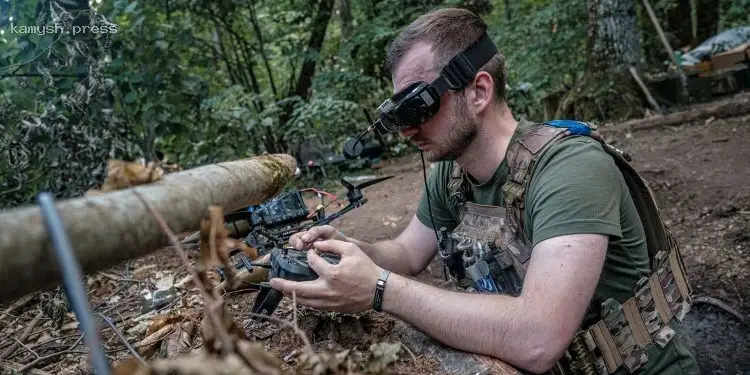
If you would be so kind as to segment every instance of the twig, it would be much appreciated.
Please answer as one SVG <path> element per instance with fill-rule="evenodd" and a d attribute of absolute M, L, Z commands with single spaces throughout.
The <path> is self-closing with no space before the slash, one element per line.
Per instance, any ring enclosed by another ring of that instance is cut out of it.
<path fill-rule="evenodd" d="M 134 349 L 120 331 L 110 319 L 104 315 L 100 313 L 94 313 L 103 319 L 110 327 L 118 337 L 125 345 L 132 354 L 136 358 L 142 363 L 145 364 L 145 362 L 141 355 Z"/>
<path fill-rule="evenodd" d="M 410 354 L 414 363 L 416 363 L 417 360 L 415 354 L 411 351 L 407 345 L 402 342 L 401 341 L 401 346 Z"/>
<path fill-rule="evenodd" d="M 27 339 L 27 338 L 38 324 L 43 316 L 43 312 L 39 312 L 31 322 L 25 329 L 22 333 L 20 337 L 17 341 L 21 342 Z M 18 346 L 16 342 L 16 344 L 14 344 L 4 352 L 0 355 L 0 359 L 5 359 L 12 355 Z"/>
<path fill-rule="evenodd" d="M 0 316 L 0 323 L 5 317 L 5 316 L 24 306 L 30 302 L 39 292 L 35 292 L 22 297 L 15 302 L 10 306 L 4 310 Z"/>
<path fill-rule="evenodd" d="M 114 281 L 121 282 L 127 282 L 140 283 L 143 281 L 128 278 L 124 278 L 120 277 L 101 271 L 99 271 L 98 274 Z"/>
<path fill-rule="evenodd" d="M 11 338 L 28 351 L 35 355 L 38 359 L 39 355 L 35 351 L 30 348 L 14 337 Z"/>
<path fill-rule="evenodd" d="M 29 348 L 33 349 L 37 348 L 41 346 L 57 340 L 60 340 L 68 338 L 75 337 L 79 336 L 79 334 L 72 334 L 74 335 L 69 335 L 58 337 L 54 337 L 34 344 L 29 347 Z"/>
<path fill-rule="evenodd" d="M 156 208 L 143 198 L 139 191 L 133 190 L 133 192 L 144 204 L 157 221 L 167 235 L 174 246 L 175 250 L 185 266 L 192 276 L 199 291 L 208 304 L 214 300 L 207 291 L 195 269 L 191 266 L 185 252 L 182 248 L 179 241 L 174 233 L 170 228 Z M 233 343 L 225 329 L 221 324 L 215 313 L 210 309 L 206 309 L 207 315 L 222 343 L 222 352 L 226 355 L 234 351 L 234 347 Z"/>
<path fill-rule="evenodd" d="M 42 361 L 56 357 L 62 355 L 70 353 L 82 340 L 84 336 L 82 333 L 79 337 L 69 348 L 59 352 L 53 353 L 40 357 L 29 363 L 25 365 L 18 370 L 19 373 L 22 373 L 27 370 L 31 367 Z"/>
<path fill-rule="evenodd" d="M 713 297 L 707 296 L 701 296 L 693 298 L 693 304 L 702 303 L 708 304 L 722 309 L 736 317 L 741 323 L 747 324 L 748 322 L 747 318 L 742 314 L 738 311 L 724 302 Z"/>
<path fill-rule="evenodd" d="M 273 316 L 255 313 L 249 312 L 245 314 L 250 316 L 269 320 L 280 324 L 284 326 L 289 327 L 301 338 L 306 348 L 310 353 L 314 353 L 312 346 L 309 341 L 304 332 L 297 326 L 292 322 L 278 318 Z"/>
<path fill-rule="evenodd" d="M 4 368 L 14 374 L 21 372 L 17 370 L 23 365 L 13 362 L 4 360 L 0 360 L 0 368 Z M 34 369 L 30 369 L 29 372 L 32 375 L 53 375 L 50 373 L 42 370 Z"/>
<path fill-rule="evenodd" d="M 294 290 L 292 290 L 293 313 L 293 323 L 295 327 L 298 327 L 297 320 L 297 312 L 296 295 L 296 291 Z"/>

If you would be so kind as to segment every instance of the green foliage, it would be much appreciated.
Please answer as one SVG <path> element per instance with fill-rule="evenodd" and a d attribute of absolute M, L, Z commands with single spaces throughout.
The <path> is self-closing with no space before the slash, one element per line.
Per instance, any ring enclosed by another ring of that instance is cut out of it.
<path fill-rule="evenodd" d="M 507 59 L 507 89 L 511 107 L 516 115 L 541 120 L 543 98 L 580 84 L 585 69 L 588 15 L 585 1 L 541 0 L 502 1 L 470 0 L 334 0 L 330 19 L 319 17 L 328 0 L 180 0 L 160 1 L 116 0 L 90 3 L 50 0 L 0 2 L 0 27 L 7 30 L 10 22 L 27 25 L 106 27 L 109 32 L 0 34 L 0 208 L 32 202 L 38 190 L 49 190 L 61 198 L 79 196 L 102 181 L 107 158 L 153 160 L 159 150 L 184 168 L 271 152 L 292 152 L 300 139 L 317 134 L 338 149 L 345 138 L 360 131 L 365 124 L 364 108 L 374 115 L 377 106 L 392 93 L 391 79 L 383 64 L 388 43 L 416 16 L 437 7 L 458 6 L 481 12 L 489 27 L 490 34 Z M 726 27 L 748 24 L 748 0 L 733 0 L 728 4 L 722 3 L 722 21 Z M 645 43 L 656 40 L 640 14 L 645 48 L 657 51 L 643 63 L 661 70 L 660 45 Z M 663 14 L 674 8 L 678 0 L 652 1 L 658 13 Z M 322 28 L 315 22 L 326 22 L 325 39 L 319 46 L 314 43 L 313 32 Z M 302 76 L 303 66 L 313 63 L 312 75 Z M 388 136 L 385 141 L 398 144 L 398 136 Z M 399 145 L 391 150 L 413 150 Z"/>
<path fill-rule="evenodd" d="M 726 8 L 725 13 L 721 15 L 724 28 L 731 28 L 741 26 L 750 26 L 750 0 L 731 0 Z"/>
<path fill-rule="evenodd" d="M 564 90 L 581 78 L 586 62 L 586 29 L 587 11 L 583 1 L 547 0 L 511 2 L 511 21 L 507 21 L 506 16 L 507 9 L 501 9 L 489 19 L 491 36 L 500 50 L 506 57 L 508 96 L 511 109 L 518 108 L 520 114 L 540 121 L 542 116 L 541 99 L 548 95 Z"/>

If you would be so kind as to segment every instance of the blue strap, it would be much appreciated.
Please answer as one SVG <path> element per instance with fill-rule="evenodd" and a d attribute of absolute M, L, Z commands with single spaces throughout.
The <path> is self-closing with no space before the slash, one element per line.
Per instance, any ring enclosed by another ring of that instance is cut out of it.
<path fill-rule="evenodd" d="M 587 125 L 585 123 L 573 120 L 551 120 L 544 123 L 554 127 L 563 128 L 567 128 L 571 135 L 575 135 L 590 136 L 591 132 L 591 128 Z"/>

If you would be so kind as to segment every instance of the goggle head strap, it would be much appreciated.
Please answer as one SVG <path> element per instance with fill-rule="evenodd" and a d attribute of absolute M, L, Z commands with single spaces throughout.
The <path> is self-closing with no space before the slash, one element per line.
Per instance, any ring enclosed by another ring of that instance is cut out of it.
<path fill-rule="evenodd" d="M 439 95 L 443 95 L 448 89 L 456 91 L 465 88 L 467 84 L 473 80 L 479 69 L 487 63 L 498 52 L 496 47 L 486 32 L 481 38 L 465 50 L 455 56 L 442 68 L 439 76 L 431 84 L 437 91 Z"/>

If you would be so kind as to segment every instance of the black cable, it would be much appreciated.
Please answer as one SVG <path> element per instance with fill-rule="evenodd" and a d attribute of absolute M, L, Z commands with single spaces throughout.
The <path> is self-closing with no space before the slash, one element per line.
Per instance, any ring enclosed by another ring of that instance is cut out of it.
<path fill-rule="evenodd" d="M 45 224 L 59 264 L 63 282 L 63 287 L 69 302 L 72 306 L 83 333 L 85 342 L 89 350 L 94 373 L 98 375 L 110 375 L 110 367 L 97 331 L 97 327 L 92 316 L 83 282 L 83 276 L 79 265 L 74 256 L 69 239 L 54 204 L 51 194 L 42 191 L 37 197 L 44 218 Z"/>
<path fill-rule="evenodd" d="M 121 341 L 128 349 L 134 356 L 136 358 L 141 362 L 145 364 L 145 361 L 135 348 L 130 345 L 130 344 L 120 331 L 116 327 L 114 323 L 106 316 L 100 313 L 96 312 L 96 314 L 106 322 L 111 328 Z"/>

